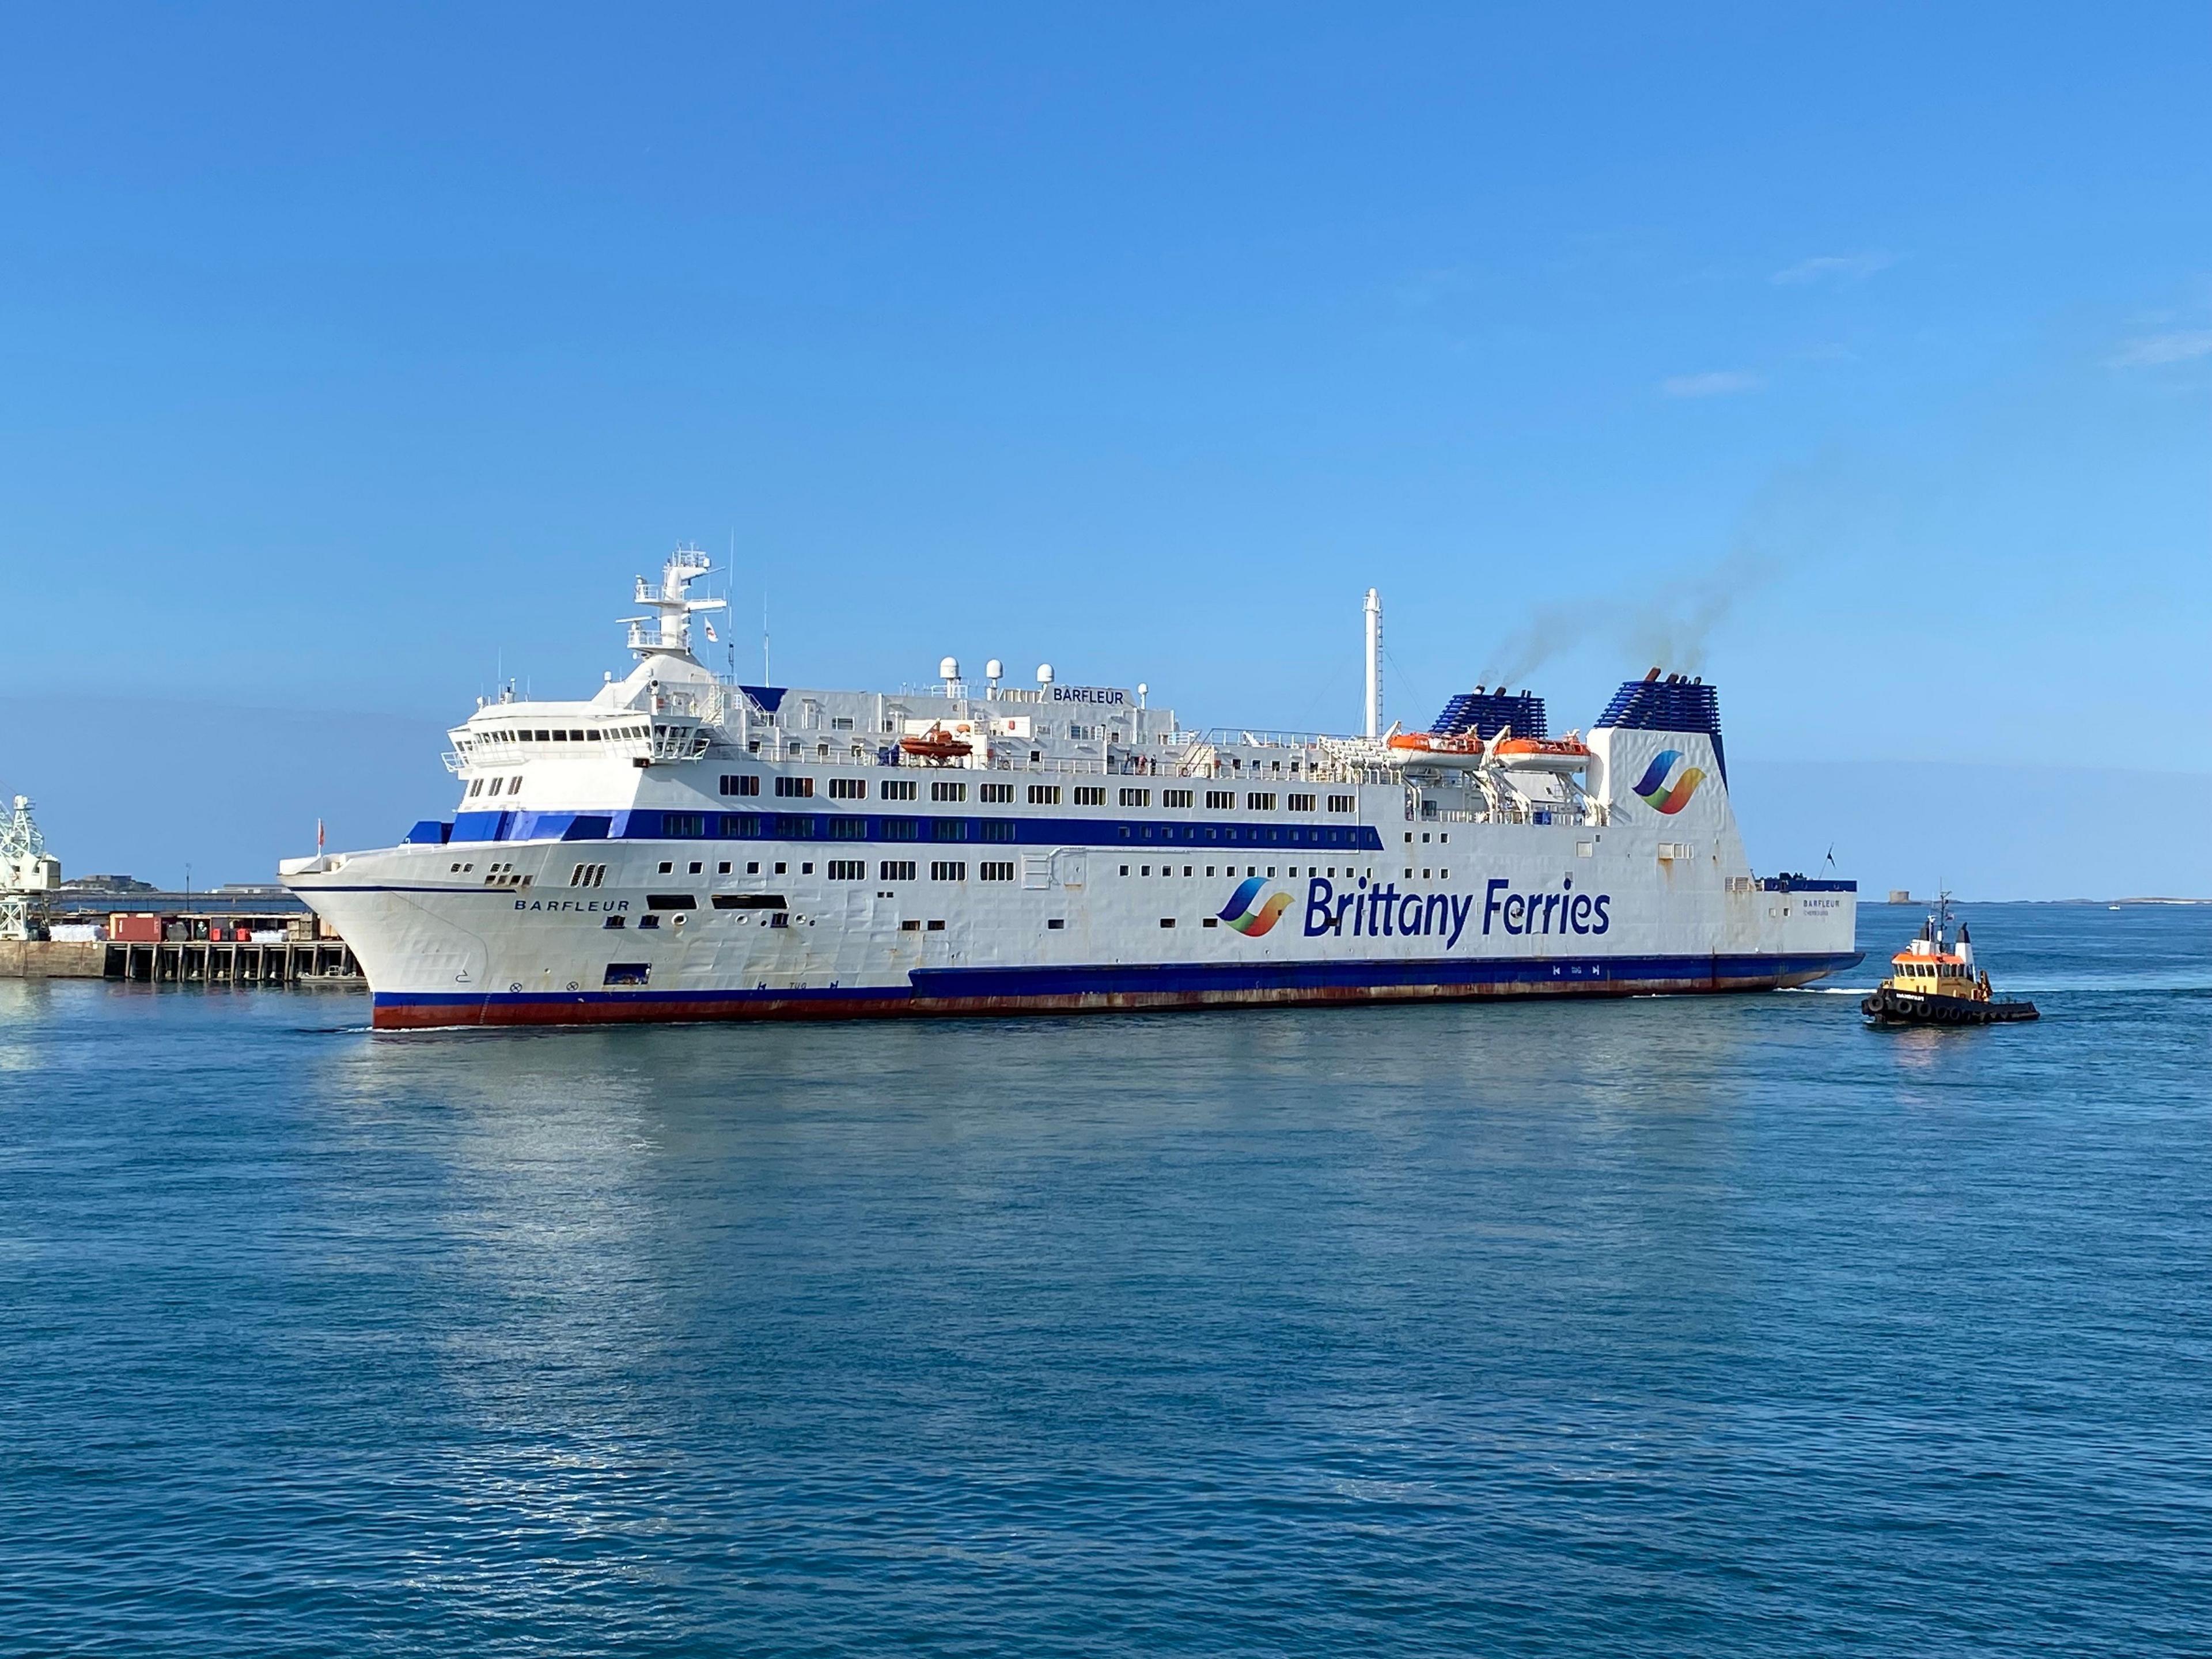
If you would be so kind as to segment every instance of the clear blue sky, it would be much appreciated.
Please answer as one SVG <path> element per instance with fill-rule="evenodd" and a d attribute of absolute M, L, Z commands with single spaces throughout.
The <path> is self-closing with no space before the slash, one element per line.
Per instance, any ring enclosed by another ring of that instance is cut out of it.
<path fill-rule="evenodd" d="M 450 805 L 436 738 L 506 666 L 544 695 L 586 690 L 614 666 L 625 583 L 679 538 L 739 552 L 733 586 L 748 667 L 765 581 L 782 678 L 838 684 L 925 679 L 945 652 L 1153 689 L 1196 721 L 1348 726 L 1357 718 L 1358 592 L 1372 582 L 1388 603 L 1391 712 L 1425 723 L 1446 695 L 1509 665 L 1573 725 L 1662 653 L 1721 682 L 1733 760 L 2123 765 L 2198 772 L 2212 581 L 2212 9 L 1776 8 L 790 7 L 770 10 L 439 7 L 17 9 L 0 63 L 0 549 L 14 624 L 0 653 L 0 782 L 36 793 L 69 865 L 260 875 L 324 802 L 354 845 Z M 1885 694 L 1935 663 L 1954 698 L 1901 714 Z M 270 827 L 239 845 L 240 799 Z M 137 752 L 131 732 L 202 733 Z"/>

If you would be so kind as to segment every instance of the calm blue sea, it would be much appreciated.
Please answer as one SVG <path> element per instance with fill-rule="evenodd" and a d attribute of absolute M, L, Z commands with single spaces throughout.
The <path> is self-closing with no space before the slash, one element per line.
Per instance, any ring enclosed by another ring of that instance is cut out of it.
<path fill-rule="evenodd" d="M 995 1023 L 374 1036 L 348 994 L 0 983 L 0 1650 L 10 1654 L 1707 1654 L 2206 1652 L 2212 1630 L 2212 908 L 1990 906 L 1966 912 L 2000 985 L 2036 995 L 2041 1024 L 1978 1032 L 1870 1033 L 1842 994 Z M 1869 906 L 1864 942 L 1886 957 L 1918 914 Z"/>

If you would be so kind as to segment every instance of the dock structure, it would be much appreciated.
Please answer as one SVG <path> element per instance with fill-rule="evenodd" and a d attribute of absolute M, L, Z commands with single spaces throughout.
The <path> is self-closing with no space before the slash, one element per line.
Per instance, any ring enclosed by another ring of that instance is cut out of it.
<path fill-rule="evenodd" d="M 133 913 L 100 907 L 101 895 L 66 893 L 43 908 L 34 938 L 0 940 L 0 979 L 101 979 L 150 984 L 362 988 L 366 980 L 349 946 L 288 895 L 259 896 L 251 910 L 240 909 L 235 892 L 217 895 L 131 894 L 149 907 Z"/>
<path fill-rule="evenodd" d="M 341 939 L 322 939 L 261 942 L 202 939 L 103 943 L 102 978 L 156 983 L 274 986 L 287 985 L 359 988 L 364 979 L 350 949 Z"/>

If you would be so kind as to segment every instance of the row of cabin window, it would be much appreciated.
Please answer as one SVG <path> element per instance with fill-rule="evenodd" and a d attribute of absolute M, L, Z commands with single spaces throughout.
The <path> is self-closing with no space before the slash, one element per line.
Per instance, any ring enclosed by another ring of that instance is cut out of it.
<path fill-rule="evenodd" d="M 826 878 L 830 880 L 867 880 L 866 860 L 833 860 L 825 861 Z M 879 861 L 878 879 L 884 882 L 917 879 L 918 860 L 888 860 Z M 931 880 L 963 881 L 967 878 L 968 865 L 964 860 L 939 860 L 930 863 Z M 1012 882 L 1015 878 L 1014 862 L 984 860 L 978 865 L 979 878 L 985 882 Z M 594 886 L 603 884 L 605 866 L 578 865 L 574 873 L 571 886 Z M 760 904 L 767 901 L 742 896 L 734 897 L 717 896 L 716 908 Z M 690 907 L 690 899 L 664 901 L 658 897 L 649 901 L 655 908 Z M 775 862 L 773 872 L 779 877 L 788 873 L 787 862 Z M 755 876 L 762 872 L 759 862 L 748 862 L 745 873 Z M 663 861 L 659 872 L 666 876 L 674 872 L 673 862 Z M 692 861 L 689 867 L 691 875 L 702 874 L 702 862 Z M 814 866 L 811 861 L 800 864 L 800 873 L 812 875 Z M 719 865 L 720 874 L 731 874 L 732 864 L 726 860 Z M 772 902 L 779 907 L 784 902 L 778 897 Z"/>
<path fill-rule="evenodd" d="M 794 738 L 780 746 L 773 738 L 767 742 L 757 738 L 747 740 L 747 752 L 772 763 L 780 758 L 793 761 L 806 759 L 807 743 Z M 1282 775 L 1285 769 L 1280 759 L 1266 765 L 1255 757 L 1250 769 L 1255 779 L 1267 772 Z M 832 743 L 822 741 L 813 744 L 813 757 L 822 762 L 831 760 Z M 866 748 L 861 742 L 849 744 L 850 760 L 857 764 L 866 760 Z M 1070 726 L 1068 735 L 1079 738 L 1087 731 L 1093 738 L 1100 735 L 1100 728 Z M 1243 758 L 1231 756 L 1228 763 L 1233 773 L 1242 774 Z M 1289 775 L 1294 780 L 1300 775 L 1301 763 L 1294 759 L 1289 765 Z M 890 763 L 895 752 L 887 748 L 878 750 L 878 759 Z M 1042 750 L 1032 748 L 1028 757 L 1033 763 L 1043 760 Z M 1046 736 L 1049 728 L 1039 726 L 1036 736 Z M 848 720 L 836 729 L 848 729 L 851 723 Z M 664 728 L 654 727 L 656 737 Z M 887 733 L 895 728 L 886 726 Z"/>
<path fill-rule="evenodd" d="M 718 791 L 724 797 L 759 795 L 760 775 L 722 775 Z M 938 803 L 962 803 L 967 799 L 969 785 L 961 780 L 933 780 L 929 799 Z M 812 798 L 815 781 L 811 776 L 777 776 L 775 793 L 779 798 Z M 918 782 L 914 780 L 883 780 L 878 782 L 878 799 L 906 800 L 917 799 Z M 834 799 L 866 799 L 866 779 L 831 778 L 828 795 Z M 1027 786 L 1027 801 L 1031 805 L 1060 805 L 1062 786 L 1034 784 Z M 1012 804 L 1015 785 L 986 782 L 978 786 L 979 799 L 984 804 Z M 1108 793 L 1103 787 L 1074 786 L 1073 804 L 1079 806 L 1104 806 Z M 1141 787 L 1121 787 L 1118 804 L 1122 808 L 1150 808 L 1153 791 Z M 1160 790 L 1163 808 L 1189 809 L 1194 804 L 1194 790 L 1173 788 Z M 1285 811 L 1309 813 L 1316 810 L 1317 796 L 1293 792 L 1283 799 Z M 1207 811 L 1234 811 L 1237 791 L 1206 791 Z M 1256 811 L 1276 811 L 1277 795 L 1271 792 L 1247 792 L 1246 809 Z M 1356 796 L 1347 793 L 1329 795 L 1328 810 L 1334 813 L 1356 811 Z"/>
<path fill-rule="evenodd" d="M 648 734 L 648 726 L 642 724 L 614 727 L 580 729 L 492 729 L 477 733 L 477 743 L 511 744 L 534 740 L 538 743 L 565 742 L 643 740 Z M 653 734 L 665 736 L 667 727 L 653 728 Z"/>
<path fill-rule="evenodd" d="M 879 860 L 877 879 L 884 882 L 912 881 L 917 878 L 917 860 Z M 930 863 L 930 880 L 940 882 L 966 881 L 969 866 L 965 861 L 937 860 Z M 826 867 L 829 880 L 866 880 L 866 864 L 857 860 L 830 860 Z M 985 882 L 1012 882 L 1015 868 L 1012 861 L 982 861 L 978 866 L 980 879 Z"/>
<path fill-rule="evenodd" d="M 1903 972 L 1907 976 L 1932 978 L 1943 977 L 1968 977 L 1966 969 L 1960 964 L 1907 963 L 1903 965 Z"/>
<path fill-rule="evenodd" d="M 1018 819 L 830 817 L 749 814 L 701 814 L 663 812 L 659 834 L 671 839 L 699 838 L 753 839 L 764 836 L 786 839 L 805 839 L 963 842 L 974 840 L 1010 842 L 1018 840 Z M 1342 828 L 1306 830 L 1257 825 L 1249 827 L 1249 840 L 1279 844 L 1285 835 L 1293 845 L 1304 836 L 1315 844 L 1346 845 L 1343 837 L 1354 832 Z M 1179 830 L 1195 844 L 1202 833 L 1206 842 L 1238 840 L 1237 826 L 1160 826 L 1162 840 L 1174 841 Z M 1121 841 L 1133 840 L 1132 825 L 1120 825 Z M 1152 840 L 1155 826 L 1146 825 L 1143 839 Z M 881 823 L 881 832 L 871 836 L 870 823 Z"/>
<path fill-rule="evenodd" d="M 1158 875 L 1164 878 L 1176 876 L 1176 866 L 1164 863 L 1158 866 Z M 1321 866 L 1306 866 L 1304 874 L 1309 878 L 1322 876 L 1325 872 Z M 1150 878 L 1154 872 L 1152 865 L 1135 866 L 1137 875 Z M 1222 878 L 1236 878 L 1238 866 L 1230 865 L 1221 868 Z M 1354 878 L 1364 872 L 1358 867 L 1347 866 L 1343 869 L 1346 878 Z M 1284 872 L 1285 878 L 1299 878 L 1300 866 L 1287 866 Z M 1246 878 L 1261 875 L 1261 866 L 1243 866 Z M 1187 864 L 1180 866 L 1182 877 L 1194 877 L 1197 866 Z M 1204 866 L 1205 878 L 1217 878 L 1217 866 Z M 1122 864 L 1118 869 L 1119 877 L 1131 877 L 1133 866 Z M 1277 866 L 1265 866 L 1266 878 L 1277 878 Z M 1326 875 L 1332 878 L 1337 876 L 1337 866 L 1328 866 Z M 1364 873 L 1371 878 L 1374 873 L 1372 866 L 1366 866 Z M 1442 878 L 1449 878 L 1449 869 L 1438 872 Z M 1427 869 L 1420 872 L 1425 878 L 1431 874 Z M 1414 872 L 1409 868 L 1407 872 L 1409 878 Z"/>
<path fill-rule="evenodd" d="M 481 777 L 472 780 L 465 798 L 477 798 L 481 794 L 488 797 L 500 795 L 503 783 L 508 793 L 519 793 L 522 786 L 524 775 L 519 772 L 504 777 L 493 777 L 488 781 Z"/>
<path fill-rule="evenodd" d="M 868 830 L 872 820 L 863 817 L 834 817 L 824 819 L 804 816 L 663 813 L 660 835 L 672 838 L 702 837 L 714 833 L 724 838 L 754 838 L 764 835 L 781 838 L 811 839 L 963 842 L 972 839 L 1011 842 L 1017 838 L 1015 820 L 976 820 L 979 830 L 971 836 L 969 820 L 957 818 L 882 818 L 882 833 L 872 837 Z"/>

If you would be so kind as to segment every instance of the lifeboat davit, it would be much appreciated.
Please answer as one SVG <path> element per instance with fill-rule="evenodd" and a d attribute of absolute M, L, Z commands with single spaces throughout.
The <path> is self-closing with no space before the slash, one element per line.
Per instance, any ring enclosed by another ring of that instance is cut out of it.
<path fill-rule="evenodd" d="M 1422 732 L 1395 733 L 1386 740 L 1392 761 L 1401 765 L 1425 765 L 1468 768 L 1479 767 L 1483 762 L 1484 746 L 1480 739 L 1470 734 L 1443 735 Z"/>
<path fill-rule="evenodd" d="M 946 732 L 941 726 L 933 726 L 923 733 L 902 737 L 898 746 L 908 755 L 940 763 L 968 757 L 974 750 L 969 739 Z"/>
<path fill-rule="evenodd" d="M 1581 772 L 1588 767 L 1592 753 L 1577 735 L 1560 739 L 1505 737 L 1494 745 L 1492 758 L 1506 769 L 1539 771 L 1564 775 Z"/>

